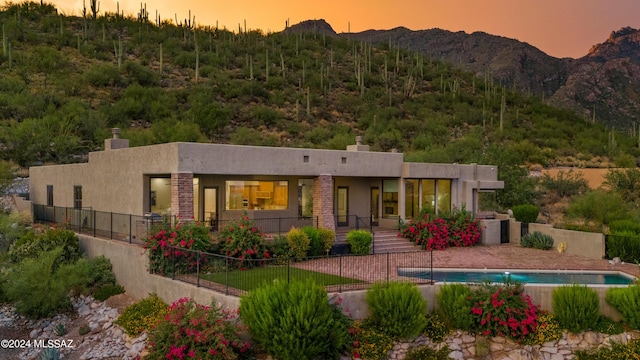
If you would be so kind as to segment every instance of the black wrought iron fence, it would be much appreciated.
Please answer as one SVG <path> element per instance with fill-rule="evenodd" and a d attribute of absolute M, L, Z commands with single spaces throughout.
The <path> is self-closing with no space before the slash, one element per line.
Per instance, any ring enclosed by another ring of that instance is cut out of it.
<path fill-rule="evenodd" d="M 307 226 L 319 227 L 318 217 L 283 217 L 279 218 L 254 218 L 250 219 L 254 226 L 262 230 L 265 234 L 276 235 L 286 234 L 292 227 L 301 228 Z M 215 221 L 215 225 L 211 227 L 213 231 L 218 231 L 225 228 L 237 219 L 225 219 Z"/>
<path fill-rule="evenodd" d="M 240 296 L 259 286 L 277 281 L 310 280 L 322 285 L 330 292 L 367 289 L 375 282 L 405 281 L 417 284 L 432 284 L 433 256 L 431 251 L 419 251 L 408 253 L 394 253 L 363 255 L 341 255 L 306 258 L 300 261 L 290 258 L 242 259 L 204 252 L 175 247 L 167 247 L 151 259 L 150 272 L 223 293 L 227 295 Z M 418 275 L 410 277 L 399 275 L 400 270 Z"/>
<path fill-rule="evenodd" d="M 70 229 L 79 233 L 105 238 L 133 243 L 143 244 L 143 238 L 146 238 L 153 227 L 166 222 L 174 224 L 176 220 L 173 216 L 164 217 L 156 215 L 140 216 L 109 212 L 105 212 L 88 209 L 77 209 L 73 208 L 41 205 L 33 205 L 33 211 L 34 221 L 44 223 L 63 224 Z"/>

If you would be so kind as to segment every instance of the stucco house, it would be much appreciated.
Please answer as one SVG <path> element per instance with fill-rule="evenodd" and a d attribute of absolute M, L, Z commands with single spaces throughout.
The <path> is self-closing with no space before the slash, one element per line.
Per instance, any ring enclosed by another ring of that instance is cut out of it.
<path fill-rule="evenodd" d="M 359 141 L 345 150 L 329 150 L 192 143 L 171 143 L 130 148 L 128 140 L 119 138 L 119 129 L 114 129 L 114 137 L 105 141 L 105 151 L 90 152 L 87 163 L 31 167 L 30 172 L 30 200 L 35 205 L 84 209 L 122 214 L 142 215 L 148 213 L 177 215 L 183 218 L 209 222 L 212 226 L 221 220 L 237 218 L 244 210 L 253 219 L 278 218 L 314 218 L 318 226 L 334 229 L 354 226 L 355 219 L 365 219 L 371 225 L 389 228 L 397 227 L 398 221 L 416 215 L 422 207 L 430 206 L 439 212 L 465 205 L 467 210 L 476 212 L 478 208 L 478 192 L 504 188 L 503 182 L 497 180 L 497 167 L 472 164 L 436 164 L 404 162 L 402 152 L 373 152 Z"/>

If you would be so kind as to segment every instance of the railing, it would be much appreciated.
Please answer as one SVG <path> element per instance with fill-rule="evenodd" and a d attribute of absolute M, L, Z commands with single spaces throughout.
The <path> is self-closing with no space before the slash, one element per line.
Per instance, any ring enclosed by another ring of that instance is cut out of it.
<path fill-rule="evenodd" d="M 284 217 L 280 218 L 254 218 L 250 219 L 254 226 L 262 230 L 265 234 L 274 235 L 280 235 L 289 231 L 293 227 L 299 228 L 309 226 L 318 227 L 318 217 Z M 224 220 L 218 220 L 214 222 L 214 226 L 211 227 L 213 232 L 225 227 L 236 219 L 226 219 Z"/>
<path fill-rule="evenodd" d="M 161 224 L 164 222 L 175 223 L 175 217 L 145 216 L 98 211 L 90 209 L 76 209 L 74 208 L 38 205 L 33 204 L 33 211 L 34 221 L 38 222 L 49 223 L 64 224 L 71 230 L 84 234 L 132 243 L 143 244 L 143 239 L 147 237 L 153 226 Z"/>
<path fill-rule="evenodd" d="M 296 261 L 291 258 L 241 259 L 205 252 L 167 246 L 160 251 L 150 264 L 150 272 L 233 296 L 240 296 L 259 286 L 276 281 L 287 281 L 312 279 L 315 283 L 322 285 L 330 292 L 337 292 L 367 289 L 375 282 L 403 281 L 419 284 L 433 284 L 433 251 L 419 251 L 407 253 L 393 253 L 366 255 L 342 255 L 306 258 L 301 261 Z M 419 270 L 421 277 L 408 277 L 398 275 L 398 269 L 409 270 Z"/>

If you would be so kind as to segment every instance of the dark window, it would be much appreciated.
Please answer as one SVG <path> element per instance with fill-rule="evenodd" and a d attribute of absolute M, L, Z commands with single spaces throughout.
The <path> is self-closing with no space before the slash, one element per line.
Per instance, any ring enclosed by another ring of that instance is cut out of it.
<path fill-rule="evenodd" d="M 47 206 L 52 206 L 54 205 L 53 196 L 53 185 L 47 185 Z"/>
<path fill-rule="evenodd" d="M 77 209 L 82 209 L 82 186 L 74 186 L 74 208 Z"/>

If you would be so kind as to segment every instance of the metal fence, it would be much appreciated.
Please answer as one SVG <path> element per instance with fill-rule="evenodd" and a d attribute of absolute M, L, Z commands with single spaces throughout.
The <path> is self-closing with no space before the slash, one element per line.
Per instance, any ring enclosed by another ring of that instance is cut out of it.
<path fill-rule="evenodd" d="M 376 282 L 403 281 L 419 284 L 433 284 L 432 276 L 433 270 L 433 251 L 419 251 L 407 253 L 393 253 L 362 255 L 339 255 L 307 258 L 297 261 L 292 258 L 240 259 L 216 254 L 173 247 L 164 247 L 161 251 L 151 252 L 150 271 L 153 273 L 223 293 L 227 295 L 240 296 L 259 286 L 276 281 L 311 280 L 323 286 L 330 292 L 337 292 L 366 289 Z M 414 277 L 400 276 L 398 270 L 413 270 Z"/>
<path fill-rule="evenodd" d="M 155 215 L 144 216 L 98 211 L 90 209 L 79 209 L 63 207 L 40 205 L 33 205 L 33 211 L 34 221 L 44 223 L 65 224 L 69 229 L 82 234 L 139 244 L 144 244 L 143 239 L 147 237 L 152 228 L 163 223 L 175 224 L 176 217 L 163 217 Z"/>

